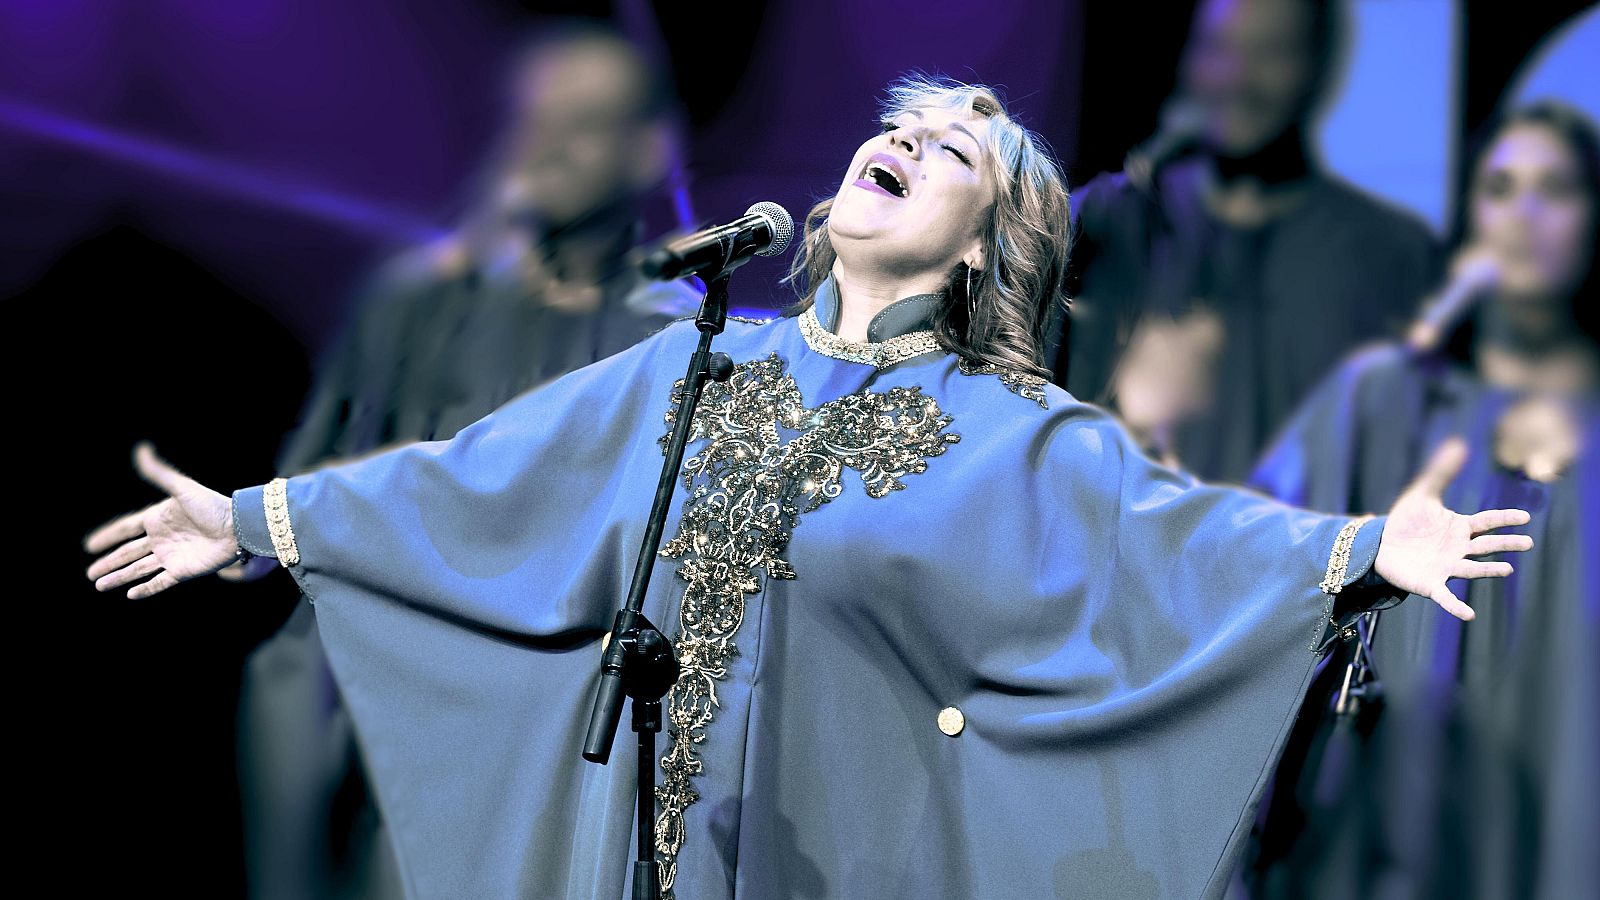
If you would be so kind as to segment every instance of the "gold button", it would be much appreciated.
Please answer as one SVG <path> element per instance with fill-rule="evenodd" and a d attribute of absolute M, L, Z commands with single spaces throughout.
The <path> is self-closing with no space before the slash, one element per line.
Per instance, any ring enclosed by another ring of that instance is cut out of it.
<path fill-rule="evenodd" d="M 938 715 L 938 726 L 941 731 L 948 736 L 954 737 L 964 729 L 965 721 L 963 714 L 957 707 L 945 707 Z"/>

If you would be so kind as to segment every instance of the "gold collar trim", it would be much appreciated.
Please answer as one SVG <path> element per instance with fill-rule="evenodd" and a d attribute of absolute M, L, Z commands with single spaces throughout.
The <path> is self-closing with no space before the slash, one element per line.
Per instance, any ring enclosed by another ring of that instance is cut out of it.
<path fill-rule="evenodd" d="M 933 352 L 943 352 L 932 330 L 911 332 L 880 342 L 857 342 L 844 339 L 822 327 L 813 305 L 800 315 L 799 324 L 802 335 L 812 351 L 833 358 L 880 368 L 885 368 L 911 358 Z"/>

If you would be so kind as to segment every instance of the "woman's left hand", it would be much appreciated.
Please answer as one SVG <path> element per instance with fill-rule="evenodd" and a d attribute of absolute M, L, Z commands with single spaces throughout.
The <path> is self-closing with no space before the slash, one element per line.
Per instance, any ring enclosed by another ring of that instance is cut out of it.
<path fill-rule="evenodd" d="M 1443 506 L 1442 493 L 1460 471 L 1469 453 L 1464 441 L 1452 438 L 1437 450 L 1418 477 L 1397 500 L 1390 511 L 1374 565 L 1378 575 L 1401 590 L 1432 599 L 1448 613 L 1466 622 L 1474 619 L 1474 611 L 1448 589 L 1448 578 L 1470 579 L 1508 576 L 1513 570 L 1510 563 L 1480 561 L 1474 558 L 1498 553 L 1527 551 L 1534 544 L 1529 536 L 1516 534 L 1488 534 L 1496 529 L 1527 524 L 1530 513 L 1517 509 L 1487 510 L 1464 516 Z"/>
<path fill-rule="evenodd" d="M 135 451 L 135 465 L 141 477 L 170 495 L 166 499 L 143 510 L 120 517 L 94 531 L 85 540 L 85 551 L 101 555 L 86 571 L 98 590 L 107 591 L 136 582 L 126 595 L 131 599 L 150 597 L 181 582 L 221 570 L 238 558 L 230 499 L 195 482 L 157 456 L 150 445 L 142 442 Z"/>

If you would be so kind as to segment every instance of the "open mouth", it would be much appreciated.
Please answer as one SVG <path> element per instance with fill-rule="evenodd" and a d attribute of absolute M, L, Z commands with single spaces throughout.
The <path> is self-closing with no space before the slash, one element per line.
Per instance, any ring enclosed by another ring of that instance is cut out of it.
<path fill-rule="evenodd" d="M 858 178 L 856 184 L 870 189 L 874 188 L 895 198 L 905 198 L 909 196 L 909 188 L 906 177 L 892 157 L 879 153 L 870 158 Z"/>

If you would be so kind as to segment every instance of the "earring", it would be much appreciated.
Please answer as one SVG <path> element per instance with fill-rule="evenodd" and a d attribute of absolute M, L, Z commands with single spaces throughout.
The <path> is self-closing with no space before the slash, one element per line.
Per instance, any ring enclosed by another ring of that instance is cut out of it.
<path fill-rule="evenodd" d="M 969 316 L 969 325 L 975 319 L 976 309 L 975 298 L 972 287 L 972 268 L 969 264 L 966 268 L 966 293 Z"/>

